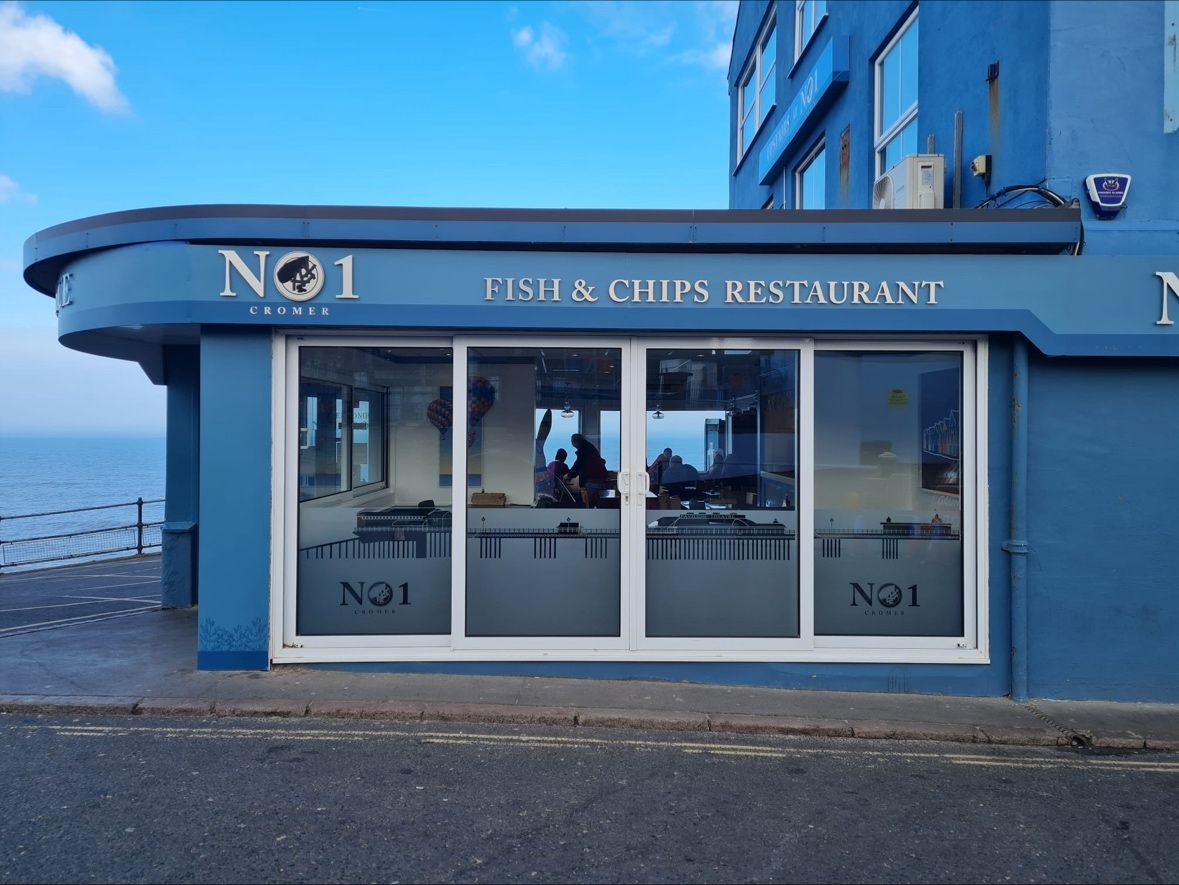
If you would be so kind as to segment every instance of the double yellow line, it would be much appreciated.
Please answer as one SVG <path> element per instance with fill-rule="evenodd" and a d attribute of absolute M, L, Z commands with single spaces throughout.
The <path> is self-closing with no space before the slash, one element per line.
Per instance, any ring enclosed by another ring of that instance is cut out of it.
<path fill-rule="evenodd" d="M 180 739 L 267 740 L 356 742 L 396 736 L 424 743 L 469 746 L 551 749 L 626 749 L 638 751 L 674 751 L 693 754 L 762 759 L 847 758 L 887 760 L 1003 768 L 1061 769 L 1065 768 L 1110 771 L 1179 774 L 1179 758 L 1174 761 L 1157 754 L 1147 759 L 1046 751 L 1033 755 L 1024 750 L 1009 754 L 998 748 L 995 754 L 916 751 L 899 747 L 886 750 L 853 745 L 821 748 L 675 739 L 648 740 L 608 737 L 478 733 L 464 730 L 446 731 L 420 731 L 401 728 L 377 729 L 322 729 L 295 726 L 283 719 L 270 728 L 218 725 L 180 727 L 168 726 L 45 725 L 24 723 L 7 726 L 8 730 L 37 729 L 64 737 L 98 737 L 149 736 Z"/>

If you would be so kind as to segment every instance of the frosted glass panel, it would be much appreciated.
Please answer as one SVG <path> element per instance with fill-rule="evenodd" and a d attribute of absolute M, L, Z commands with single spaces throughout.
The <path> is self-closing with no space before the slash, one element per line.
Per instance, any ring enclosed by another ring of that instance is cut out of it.
<path fill-rule="evenodd" d="M 815 622 L 817 635 L 958 636 L 963 632 L 963 588 L 961 475 L 962 357 L 960 353 L 824 352 L 815 356 Z"/>
<path fill-rule="evenodd" d="M 452 382 L 452 357 L 450 348 L 411 348 L 303 347 L 299 349 L 299 486 L 297 572 L 297 631 L 302 635 L 390 634 L 449 634 L 451 629 L 451 492 L 440 453 L 449 452 L 450 404 L 439 399 Z"/>
<path fill-rule="evenodd" d="M 798 635 L 798 577 L 796 500 L 797 439 L 796 434 L 797 352 L 781 350 L 647 350 L 646 463 L 651 488 L 646 509 L 646 633 L 652 637 L 782 637 Z"/>
<path fill-rule="evenodd" d="M 590 348 L 479 348 L 469 350 L 468 473 L 480 475 L 479 487 L 468 494 L 466 625 L 469 636 L 620 636 L 620 501 L 616 488 L 621 442 L 621 349 Z"/>

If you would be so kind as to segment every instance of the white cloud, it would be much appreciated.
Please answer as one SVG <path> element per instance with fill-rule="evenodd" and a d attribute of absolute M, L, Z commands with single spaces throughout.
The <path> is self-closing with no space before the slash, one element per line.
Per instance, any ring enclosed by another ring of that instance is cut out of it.
<path fill-rule="evenodd" d="M 0 174 L 0 204 L 19 200 L 26 203 L 35 203 L 37 200 L 37 195 L 23 191 L 19 184 L 7 175 Z"/>
<path fill-rule="evenodd" d="M 0 6 L 0 91 L 15 92 L 29 92 L 36 77 L 59 78 L 94 106 L 107 113 L 126 113 L 130 108 L 115 82 L 116 66 L 108 53 L 100 48 L 89 45 L 76 34 L 66 31 L 55 21 L 45 15 L 28 15 L 17 2 L 2 2 Z"/>
<path fill-rule="evenodd" d="M 602 35 L 626 46 L 641 55 L 653 49 L 662 49 L 670 44 L 677 25 L 674 19 L 678 8 L 665 3 L 638 3 L 621 0 L 593 0 L 593 2 L 582 2 L 577 6 Z"/>
<path fill-rule="evenodd" d="M 622 0 L 585 0 L 574 5 L 596 32 L 620 50 L 639 56 L 661 55 L 671 62 L 717 70 L 727 69 L 738 6 L 737 0 L 698 0 L 690 4 L 679 0 L 651 2 L 626 2 Z"/>
<path fill-rule="evenodd" d="M 730 61 L 731 51 L 731 44 L 727 42 L 721 42 L 709 49 L 695 49 L 682 52 L 673 57 L 675 61 L 685 64 L 699 66 L 716 70 L 727 70 Z"/>
<path fill-rule="evenodd" d="M 563 66 L 568 57 L 564 49 L 567 39 L 563 31 L 548 22 L 542 22 L 538 35 L 530 25 L 512 31 L 512 44 L 524 57 L 533 68 L 539 71 L 555 71 Z"/>

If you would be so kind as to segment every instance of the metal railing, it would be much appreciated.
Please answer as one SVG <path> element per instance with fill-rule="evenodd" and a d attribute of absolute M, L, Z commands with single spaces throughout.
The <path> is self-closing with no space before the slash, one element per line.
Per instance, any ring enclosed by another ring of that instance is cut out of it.
<path fill-rule="evenodd" d="M 130 502 L 28 514 L 0 516 L 0 570 L 39 565 L 63 564 L 72 560 L 107 558 L 122 554 L 140 554 L 161 546 L 162 506 L 164 499 L 140 499 Z M 135 508 L 135 522 L 127 522 L 130 516 L 108 520 L 103 518 L 116 510 Z M 159 512 L 157 520 L 154 512 L 145 515 L 145 508 Z"/>

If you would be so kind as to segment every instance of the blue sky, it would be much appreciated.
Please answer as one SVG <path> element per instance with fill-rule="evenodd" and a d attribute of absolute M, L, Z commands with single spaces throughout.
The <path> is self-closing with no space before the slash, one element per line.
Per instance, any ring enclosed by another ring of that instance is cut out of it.
<path fill-rule="evenodd" d="M 52 300 L 28 289 L 21 276 L 24 241 L 37 230 L 72 219 L 123 209 L 191 203 L 279 203 L 586 208 L 725 208 L 727 204 L 728 104 L 726 77 L 736 2 L 441 2 L 25 3 L 0 0 L 0 433 L 163 432 L 165 396 L 133 364 L 77 354 L 57 344 Z"/>

